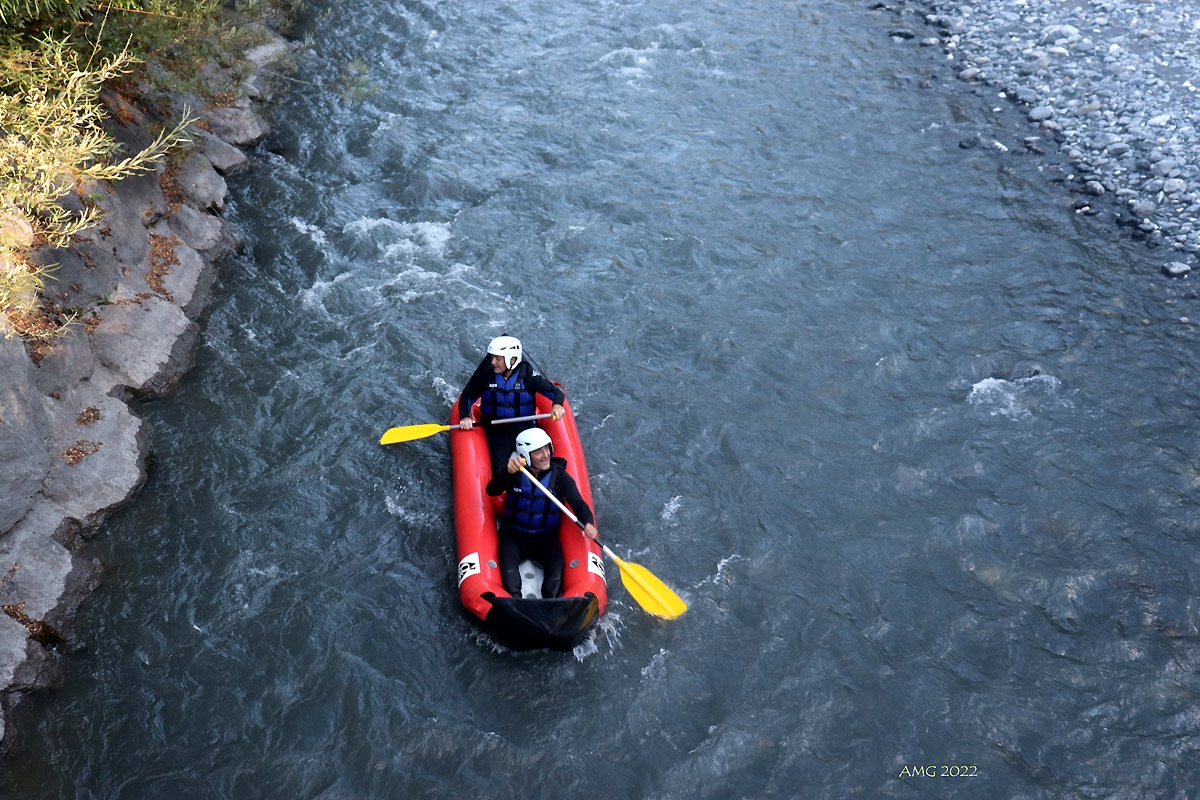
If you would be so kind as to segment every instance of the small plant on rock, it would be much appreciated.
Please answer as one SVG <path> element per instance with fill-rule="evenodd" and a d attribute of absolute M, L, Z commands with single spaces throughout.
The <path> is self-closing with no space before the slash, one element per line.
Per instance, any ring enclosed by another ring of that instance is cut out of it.
<path fill-rule="evenodd" d="M 187 114 L 175 127 L 165 130 L 143 151 L 119 159 L 118 146 L 102 125 L 103 113 L 97 97 L 101 84 L 128 71 L 133 58 L 126 50 L 111 56 L 84 58 L 63 40 L 43 39 L 36 50 L 13 47 L 0 51 L 0 313 L 11 324 L 5 335 L 45 336 L 45 327 L 30 325 L 30 318 L 38 315 L 38 297 L 46 277 L 46 269 L 30 264 L 25 255 L 33 245 L 66 246 L 73 235 L 94 225 L 101 212 L 94 204 L 85 205 L 82 213 L 74 213 L 59 202 L 82 179 L 112 181 L 133 173 L 152 169 L 155 161 L 175 145 L 186 140 L 185 127 L 192 121 Z"/>

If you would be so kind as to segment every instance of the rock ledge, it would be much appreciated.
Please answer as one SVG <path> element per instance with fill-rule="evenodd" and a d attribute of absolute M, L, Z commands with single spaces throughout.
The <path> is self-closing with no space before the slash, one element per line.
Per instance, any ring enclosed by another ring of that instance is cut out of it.
<path fill-rule="evenodd" d="M 252 106 L 245 87 L 253 81 L 254 97 L 262 96 L 262 76 L 251 74 L 231 107 L 203 112 L 195 146 L 179 165 L 107 185 L 82 185 L 66 203 L 96 202 L 104 212 L 99 225 L 77 237 L 69 249 L 35 251 L 37 263 L 58 265 L 44 294 L 62 309 L 82 309 L 81 321 L 44 353 L 0 332 L 0 609 L 0 737 L 7 746 L 13 742 L 12 708 L 26 692 L 55 686 L 62 676 L 54 648 L 75 610 L 95 583 L 96 565 L 78 554 L 79 544 L 96 530 L 105 517 L 130 499 L 146 480 L 147 443 L 143 425 L 125 401 L 163 395 L 171 390 L 190 365 L 199 330 L 197 322 L 214 281 L 216 260 L 237 247 L 241 239 L 221 215 L 226 197 L 225 177 L 249 168 L 242 149 L 267 135 L 268 125 Z M 149 142 L 149 114 L 107 90 L 101 98 L 114 112 L 114 136 L 132 149 Z M 293 49 L 284 38 L 262 26 L 258 44 L 242 58 L 251 69 L 267 70 Z"/>

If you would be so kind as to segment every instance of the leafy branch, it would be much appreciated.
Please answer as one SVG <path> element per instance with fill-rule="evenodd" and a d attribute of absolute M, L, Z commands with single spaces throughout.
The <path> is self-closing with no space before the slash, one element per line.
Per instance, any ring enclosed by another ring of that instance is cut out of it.
<path fill-rule="evenodd" d="M 103 82 L 127 73 L 134 58 L 127 50 L 98 59 L 93 54 L 86 60 L 64 41 L 44 39 L 36 51 L 14 48 L 0 52 L 0 313 L 14 321 L 34 311 L 46 272 L 29 264 L 24 256 L 30 244 L 43 243 L 58 247 L 66 246 L 72 236 L 95 225 L 101 212 L 93 206 L 76 215 L 58 202 L 82 180 L 109 181 L 148 170 L 173 147 L 189 140 L 185 128 L 194 120 L 187 112 L 174 127 L 164 130 L 143 151 L 115 160 L 119 146 L 103 127 L 103 112 L 97 96 Z"/>

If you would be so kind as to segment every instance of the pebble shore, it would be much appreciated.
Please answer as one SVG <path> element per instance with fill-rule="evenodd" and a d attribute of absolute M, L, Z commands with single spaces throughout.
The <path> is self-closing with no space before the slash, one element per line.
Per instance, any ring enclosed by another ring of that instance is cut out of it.
<path fill-rule="evenodd" d="M 1181 278 L 1200 262 L 1200 19 L 1200 2 L 1189 0 L 974 0 L 970 2 L 931 0 L 884 0 L 869 7 L 900 17 L 890 35 L 943 51 L 949 72 L 959 80 L 981 86 L 1016 105 L 1028 118 L 1029 131 L 1021 144 L 1038 154 L 1056 150 L 1070 162 L 1070 187 L 1097 205 L 1108 204 L 1116 223 L 1151 247 L 1163 247 L 1163 273 Z"/>

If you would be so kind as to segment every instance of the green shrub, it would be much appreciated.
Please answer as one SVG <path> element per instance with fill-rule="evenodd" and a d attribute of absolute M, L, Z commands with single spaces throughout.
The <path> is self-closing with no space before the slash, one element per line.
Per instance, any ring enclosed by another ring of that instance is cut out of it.
<path fill-rule="evenodd" d="M 188 115 L 141 153 L 123 157 L 103 128 L 98 92 L 102 84 L 127 73 L 133 61 L 153 62 L 155 68 L 139 71 L 138 80 L 120 83 L 122 93 L 148 85 L 161 97 L 192 93 L 205 97 L 227 90 L 203 85 L 204 65 L 238 61 L 227 54 L 243 52 L 257 33 L 248 23 L 273 14 L 293 15 L 303 0 L 0 0 L 0 325 L 39 316 L 39 296 L 48 273 L 26 259 L 29 247 L 44 244 L 64 246 L 72 236 L 96 223 L 99 213 L 90 197 L 83 198 L 83 214 L 69 213 L 59 201 L 83 179 L 109 181 L 152 167 L 152 163 L 183 138 Z M 39 324 L 17 325 L 19 334 L 36 337 L 47 328 L 44 313 Z"/>
<path fill-rule="evenodd" d="M 0 0 L 0 22 L 15 27 L 21 27 L 40 22 L 64 21 L 70 23 L 77 23 L 89 8 L 89 0 Z"/>
<path fill-rule="evenodd" d="M 216 0 L 114 0 L 110 3 L 91 0 L 93 23 L 85 33 L 86 37 L 105 52 L 114 52 L 125 49 L 139 59 L 170 59 L 179 57 L 196 44 L 203 29 L 212 21 L 218 4 Z"/>
<path fill-rule="evenodd" d="M 27 263 L 24 255 L 31 241 L 60 247 L 68 244 L 71 236 L 96 224 L 100 210 L 87 206 L 82 214 L 73 214 L 58 202 L 81 178 L 108 182 L 132 173 L 148 170 L 169 148 L 187 138 L 184 129 L 192 121 L 186 117 L 173 128 L 165 131 L 144 151 L 118 159 L 116 143 L 101 125 L 103 113 L 96 96 L 102 83 L 127 72 L 133 57 L 125 50 L 112 56 L 85 60 L 64 41 L 45 39 L 38 50 L 10 48 L 0 52 L 0 223 L 0 272 L 0 311 L 13 322 L 35 311 L 45 272 Z"/>
<path fill-rule="evenodd" d="M 0 47 L 9 47 L 27 42 L 36 37 L 48 35 L 63 36 L 74 30 L 90 12 L 90 0 L 0 0 Z"/>

